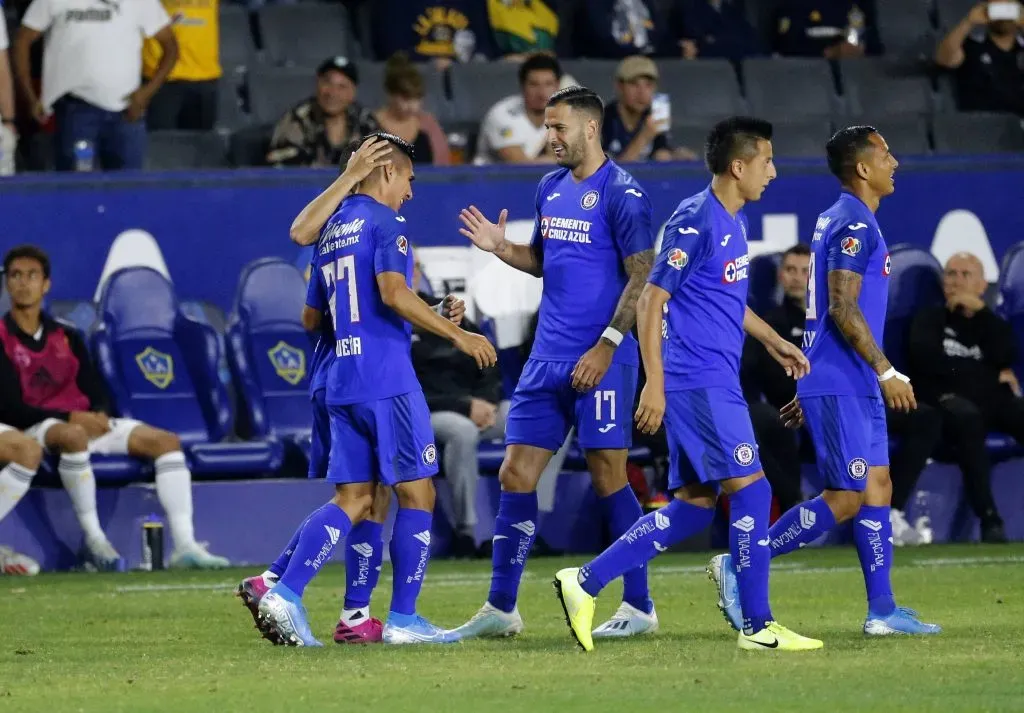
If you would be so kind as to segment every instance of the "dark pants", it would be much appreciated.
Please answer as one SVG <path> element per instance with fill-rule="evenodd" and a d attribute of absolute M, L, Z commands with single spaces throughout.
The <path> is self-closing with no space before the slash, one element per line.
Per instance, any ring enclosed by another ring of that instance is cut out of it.
<path fill-rule="evenodd" d="M 942 415 L 936 408 L 920 402 L 917 409 L 908 413 L 901 413 L 887 408 L 886 416 L 889 436 L 899 439 L 899 448 L 891 454 L 890 465 L 890 476 L 892 483 L 892 507 L 902 511 L 906 510 L 907 502 L 917 483 L 920 474 L 929 459 L 934 453 L 942 437 L 943 423 Z"/>
<path fill-rule="evenodd" d="M 207 131 L 213 128 L 217 118 L 218 92 L 218 80 L 206 81 L 168 81 L 161 87 L 148 106 L 146 119 L 149 130 L 188 130 Z"/>
<path fill-rule="evenodd" d="M 785 428 L 781 422 L 778 409 L 765 402 L 757 401 L 749 404 L 749 411 L 755 435 L 759 448 L 759 455 L 764 472 L 779 503 L 780 511 L 784 512 L 803 501 L 801 486 L 801 461 L 796 431 Z"/>
<path fill-rule="evenodd" d="M 1020 443 L 1024 443 L 1024 399 L 1014 397 L 1008 391 L 985 401 L 973 401 L 961 396 L 952 396 L 940 401 L 938 408 L 943 418 L 943 443 L 942 454 L 949 457 L 960 466 L 963 476 L 965 493 L 972 510 L 983 522 L 999 519 L 991 488 L 991 461 L 985 444 L 987 435 L 990 431 L 1000 431 L 1011 435 Z"/>
<path fill-rule="evenodd" d="M 142 120 L 129 122 L 121 112 L 110 112 L 71 95 L 65 95 L 54 103 L 56 130 L 54 135 L 55 155 L 55 166 L 58 171 L 75 171 L 74 144 L 84 140 L 93 144 L 95 167 L 105 170 L 142 169 L 146 148 L 146 130 Z"/>

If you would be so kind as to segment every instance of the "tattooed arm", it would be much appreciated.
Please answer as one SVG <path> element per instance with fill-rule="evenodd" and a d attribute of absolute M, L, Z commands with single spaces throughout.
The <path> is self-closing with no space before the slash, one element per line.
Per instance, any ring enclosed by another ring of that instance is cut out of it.
<path fill-rule="evenodd" d="M 609 326 L 624 335 L 630 332 L 636 324 L 637 306 L 638 300 L 651 272 L 655 256 L 655 250 L 651 249 L 636 253 L 625 258 L 624 265 L 629 278 L 626 286 L 620 298 Z"/>
<path fill-rule="evenodd" d="M 858 304 L 858 300 L 862 285 L 863 276 L 853 271 L 840 269 L 828 271 L 829 314 L 850 346 L 880 375 L 888 371 L 892 366 L 876 342 Z"/>

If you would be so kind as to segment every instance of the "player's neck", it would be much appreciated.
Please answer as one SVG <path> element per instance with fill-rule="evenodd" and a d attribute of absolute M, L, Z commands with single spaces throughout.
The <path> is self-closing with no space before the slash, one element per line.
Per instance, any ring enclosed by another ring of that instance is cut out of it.
<path fill-rule="evenodd" d="M 21 331 L 29 335 L 34 335 L 39 329 L 41 325 L 41 308 L 38 306 L 27 308 L 20 308 L 12 305 L 11 312 L 12 319 Z"/>
<path fill-rule="evenodd" d="M 572 170 L 572 174 L 575 181 L 580 182 L 587 179 L 597 172 L 606 161 L 606 157 L 601 149 L 598 145 L 597 147 L 591 147 L 583 161 Z"/>
<path fill-rule="evenodd" d="M 713 177 L 711 185 L 713 193 L 726 210 L 734 217 L 744 206 L 746 201 L 740 193 L 738 184 L 736 182 L 720 176 Z"/>
<path fill-rule="evenodd" d="M 852 186 L 846 186 L 844 190 L 857 198 L 869 208 L 872 213 L 876 213 L 880 204 L 881 197 L 866 187 Z"/>
<path fill-rule="evenodd" d="M 368 186 L 364 182 L 355 193 L 357 195 L 364 195 L 384 205 L 388 205 L 382 194 L 380 183 L 375 183 Z"/>

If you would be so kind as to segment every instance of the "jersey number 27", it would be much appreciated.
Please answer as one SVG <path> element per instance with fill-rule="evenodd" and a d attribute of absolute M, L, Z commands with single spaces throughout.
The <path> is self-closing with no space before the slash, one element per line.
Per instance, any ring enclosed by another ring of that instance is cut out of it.
<path fill-rule="evenodd" d="M 330 292 L 329 305 L 335 330 L 338 328 L 337 301 L 338 283 L 346 280 L 346 272 L 347 277 L 350 323 L 360 322 L 360 312 L 359 308 L 354 255 L 346 255 L 333 262 L 322 266 L 321 270 L 327 287 Z"/>

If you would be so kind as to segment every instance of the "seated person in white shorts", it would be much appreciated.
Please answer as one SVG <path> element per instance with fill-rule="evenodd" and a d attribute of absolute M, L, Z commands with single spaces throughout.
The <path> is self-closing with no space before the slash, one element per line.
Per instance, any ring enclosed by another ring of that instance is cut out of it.
<path fill-rule="evenodd" d="M 75 331 L 62 326 L 42 311 L 42 300 L 51 287 L 48 255 L 38 247 L 27 245 L 13 248 L 4 256 L 5 283 L 11 297 L 12 309 L 0 322 L 0 422 L 24 431 L 46 449 L 61 453 L 58 470 L 85 535 L 85 561 L 100 570 L 122 570 L 123 562 L 99 525 L 96 502 L 96 486 L 90 463 L 90 453 L 128 455 L 154 461 L 156 493 L 166 515 L 174 547 L 170 561 L 171 566 L 202 568 L 227 567 L 228 560 L 211 554 L 195 540 L 192 521 L 191 478 L 178 436 L 134 420 L 110 418 L 105 413 L 106 394 L 102 382 L 93 367 L 83 340 Z"/>
<path fill-rule="evenodd" d="M 41 461 L 42 449 L 37 442 L 25 435 L 0 423 L 0 495 L 0 522 L 4 519 L 27 491 Z M 40 566 L 32 558 L 16 552 L 9 547 L 0 545 L 0 575 L 36 575 Z"/>

